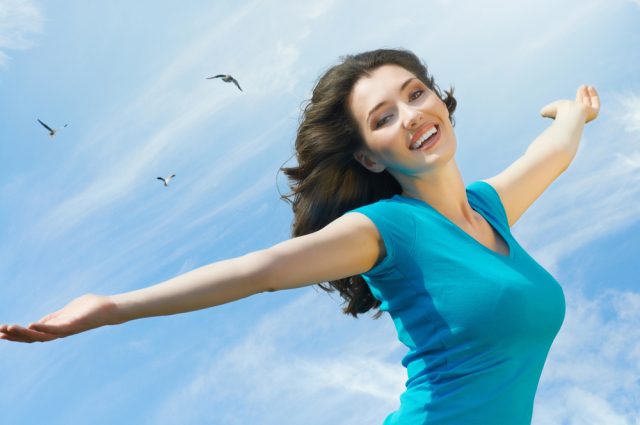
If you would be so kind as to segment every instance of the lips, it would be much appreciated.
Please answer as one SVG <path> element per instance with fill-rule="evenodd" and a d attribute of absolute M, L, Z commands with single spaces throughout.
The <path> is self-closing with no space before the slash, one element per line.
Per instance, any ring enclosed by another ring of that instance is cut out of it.
<path fill-rule="evenodd" d="M 421 136 L 433 127 L 435 127 L 435 123 L 430 123 L 424 125 L 417 130 L 412 137 L 409 146 L 413 145 Z"/>

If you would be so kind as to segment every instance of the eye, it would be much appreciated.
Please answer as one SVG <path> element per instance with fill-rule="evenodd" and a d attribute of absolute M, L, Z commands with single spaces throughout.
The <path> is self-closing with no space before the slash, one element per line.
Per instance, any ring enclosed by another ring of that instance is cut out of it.
<path fill-rule="evenodd" d="M 389 121 L 387 120 L 391 118 L 391 115 L 385 115 L 377 121 L 376 122 L 374 128 L 376 129 L 387 123 Z"/>
<path fill-rule="evenodd" d="M 417 89 L 410 94 L 410 100 L 415 100 L 421 96 L 424 92 L 425 91 L 421 89 Z"/>

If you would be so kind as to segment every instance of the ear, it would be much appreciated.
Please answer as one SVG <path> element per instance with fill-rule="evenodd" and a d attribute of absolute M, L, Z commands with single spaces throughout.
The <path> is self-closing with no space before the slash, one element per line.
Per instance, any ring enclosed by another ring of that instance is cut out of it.
<path fill-rule="evenodd" d="M 384 171 L 385 167 L 383 165 L 376 162 L 372 160 L 370 156 L 365 152 L 361 150 L 354 152 L 353 157 L 367 169 L 372 172 L 377 173 Z"/>

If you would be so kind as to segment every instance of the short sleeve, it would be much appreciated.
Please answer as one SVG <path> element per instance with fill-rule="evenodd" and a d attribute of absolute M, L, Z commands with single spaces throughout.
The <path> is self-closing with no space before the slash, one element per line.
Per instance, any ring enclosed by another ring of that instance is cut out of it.
<path fill-rule="evenodd" d="M 500 198 L 498 193 L 492 185 L 484 181 L 476 181 L 468 186 L 468 190 L 476 196 L 483 207 L 484 207 L 485 211 L 492 215 L 506 230 L 509 230 L 508 220 L 504 206 Z"/>
<path fill-rule="evenodd" d="M 391 271 L 394 267 L 398 256 L 409 249 L 411 249 L 415 239 L 415 222 L 412 216 L 402 209 L 401 205 L 385 200 L 384 200 L 348 211 L 347 213 L 359 213 L 364 215 L 372 221 L 378 230 L 383 241 L 386 251 L 385 257 L 367 272 L 362 274 L 373 277 L 382 277 Z"/>

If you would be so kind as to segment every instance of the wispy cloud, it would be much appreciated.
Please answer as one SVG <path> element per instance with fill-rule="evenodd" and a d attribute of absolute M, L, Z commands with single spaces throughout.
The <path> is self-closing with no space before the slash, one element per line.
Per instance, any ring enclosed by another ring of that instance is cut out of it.
<path fill-rule="evenodd" d="M 386 360 L 400 348 L 400 344 L 393 341 L 393 330 L 388 316 L 376 321 L 365 318 L 359 319 L 363 334 L 350 341 L 344 341 L 345 333 L 338 330 L 342 324 L 354 325 L 354 319 L 339 316 L 338 307 L 325 293 L 308 292 L 261 319 L 255 328 L 247 335 L 215 355 L 203 353 L 202 357 L 211 359 L 201 365 L 191 378 L 162 403 L 152 423 L 199 423 L 206 418 L 216 417 L 222 423 L 247 423 L 259 416 L 261 424 L 293 423 L 377 423 L 397 407 L 399 395 L 404 388 L 405 370 L 395 361 Z M 227 405 L 227 416 L 219 416 L 219 405 Z"/>
<path fill-rule="evenodd" d="M 113 120 L 119 122 L 117 129 L 102 128 L 89 135 L 71 158 L 68 167 L 83 163 L 82 159 L 89 155 L 99 159 L 88 182 L 53 207 L 34 229 L 39 238 L 58 238 L 103 208 L 125 199 L 138 189 L 142 176 L 151 174 L 150 167 L 170 157 L 179 149 L 184 151 L 199 141 L 192 139 L 185 141 L 184 135 L 204 126 L 221 111 L 232 106 L 240 96 L 253 102 L 260 102 L 274 93 L 291 92 L 298 80 L 297 63 L 301 55 L 296 43 L 304 38 L 307 24 L 303 22 L 297 24 L 297 34 L 290 42 L 279 41 L 269 47 L 252 52 L 240 68 L 235 68 L 239 75 L 247 75 L 240 82 L 245 88 L 245 94 L 221 89 L 203 96 L 203 84 L 212 85 L 200 74 L 195 82 L 183 83 L 185 75 L 193 75 L 196 69 L 209 69 L 209 53 L 240 25 L 251 26 L 244 21 L 258 19 L 260 13 L 254 9 L 262 3 L 257 0 L 237 10 L 221 27 L 214 27 L 193 41 L 184 52 L 174 55 L 172 60 L 159 72 L 159 76 L 128 105 L 124 106 L 121 117 Z M 210 168 L 232 170 L 276 140 L 272 139 L 256 145 L 252 152 L 232 163 L 226 153 L 224 161 L 219 157 L 220 166 L 215 166 L 215 159 Z M 125 139 L 138 132 L 143 132 L 142 141 L 133 145 Z M 220 68 L 232 62 L 232 58 L 224 58 L 216 65 Z M 275 127 L 291 121 L 286 115 Z M 150 129 L 149 124 L 152 119 L 161 124 Z M 271 134 L 268 128 L 260 137 Z M 188 210 L 184 202 L 180 205 Z M 237 157 L 232 151 L 231 157 Z M 93 162 L 97 159 L 86 159 Z"/>
<path fill-rule="evenodd" d="M 161 127 L 149 136 L 141 145 L 131 146 L 125 143 L 121 143 L 123 158 L 117 161 L 110 162 L 112 165 L 93 175 L 92 181 L 78 193 L 65 200 L 55 207 L 42 221 L 36 228 L 36 232 L 43 236 L 50 238 L 55 238 L 77 225 L 83 220 L 106 205 L 111 204 L 130 195 L 134 188 L 138 188 L 140 179 L 144 173 L 148 174 L 148 165 L 156 160 L 161 155 L 167 155 L 170 150 L 170 145 L 180 138 L 181 134 L 220 108 L 225 102 L 215 103 L 208 98 L 196 99 L 196 93 L 191 93 L 192 106 Z"/>
<path fill-rule="evenodd" d="M 640 136 L 640 94 L 634 93 L 627 93 L 616 96 L 617 106 L 614 111 L 614 115 L 619 122 L 622 123 L 626 131 L 630 133 L 639 133 L 635 136 Z"/>
<path fill-rule="evenodd" d="M 42 31 L 44 18 L 41 11 L 32 0 L 0 0 L 0 67 L 5 66 L 8 59 L 5 50 L 14 50 L 27 49 L 34 46 L 35 42 L 30 38 Z"/>
<path fill-rule="evenodd" d="M 312 19 L 315 19 L 323 16 L 332 8 L 336 1 L 334 0 L 316 0 L 316 1 L 304 6 L 308 7 L 308 12 L 307 16 Z"/>
<path fill-rule="evenodd" d="M 585 29 L 585 24 L 588 24 L 591 20 L 599 18 L 601 10 L 612 6 L 609 2 L 605 2 L 601 0 L 592 0 L 587 2 L 582 2 L 579 7 L 571 6 L 567 4 L 567 11 L 560 13 L 552 8 L 536 4 L 535 9 L 527 12 L 544 14 L 548 21 L 544 31 L 537 31 L 530 37 L 524 40 L 520 46 L 515 49 L 518 55 L 521 60 L 531 56 L 555 43 L 559 40 L 566 39 Z"/>
<path fill-rule="evenodd" d="M 565 289 L 567 300 L 567 312 L 564 324 L 552 347 L 541 379 L 534 417 L 534 424 L 564 423 L 579 424 L 637 424 L 640 418 L 640 330 L 637 326 L 640 321 L 640 293 L 608 290 L 591 299 L 584 295 L 579 288 Z"/>

